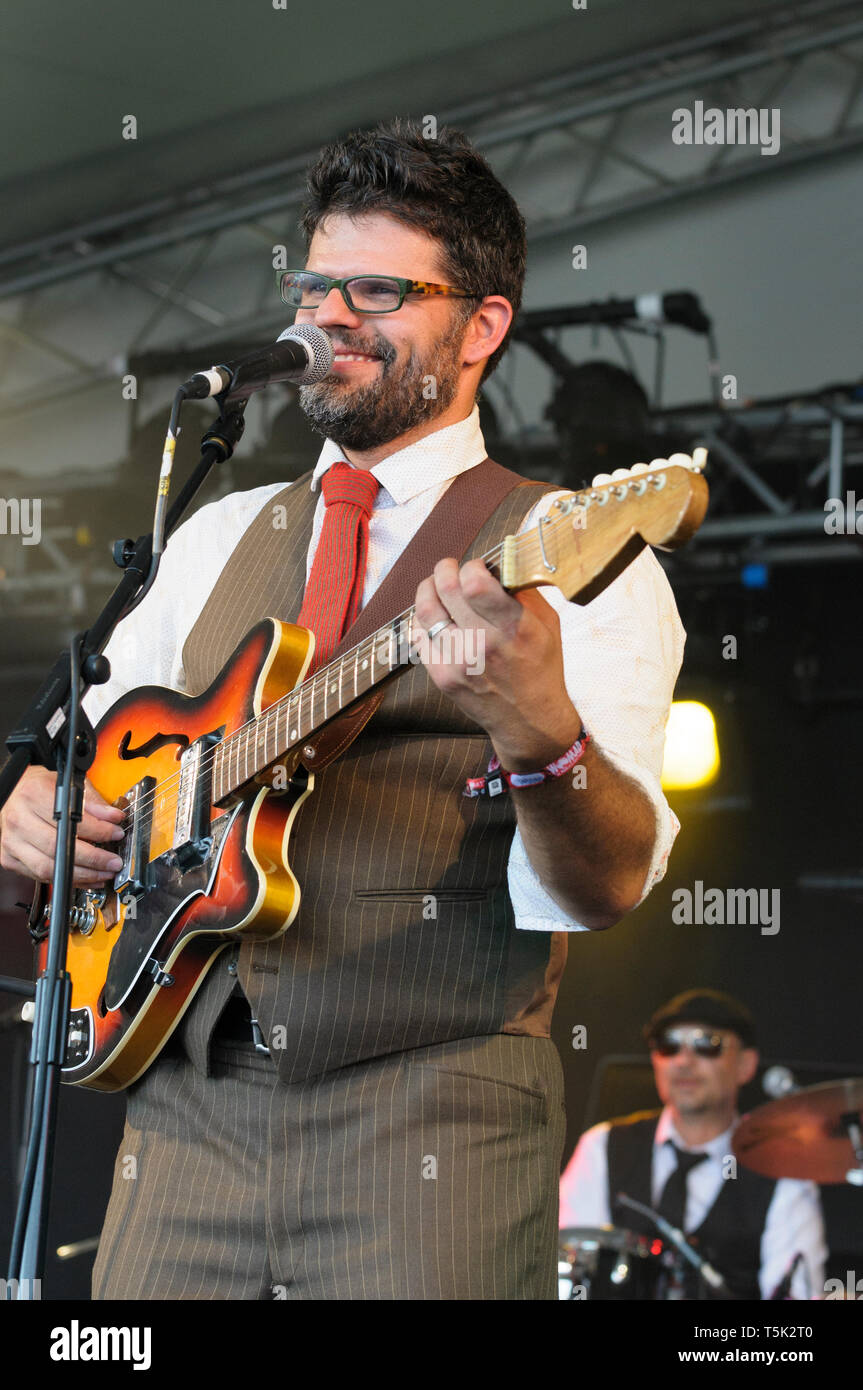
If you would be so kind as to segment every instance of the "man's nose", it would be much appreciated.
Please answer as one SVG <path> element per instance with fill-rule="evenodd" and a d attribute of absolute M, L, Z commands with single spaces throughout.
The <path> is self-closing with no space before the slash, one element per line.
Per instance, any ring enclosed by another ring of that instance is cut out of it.
<path fill-rule="evenodd" d="M 320 327 L 339 326 L 359 327 L 362 321 L 360 316 L 350 309 L 340 289 L 333 287 L 318 306 L 313 311 L 315 324 Z"/>

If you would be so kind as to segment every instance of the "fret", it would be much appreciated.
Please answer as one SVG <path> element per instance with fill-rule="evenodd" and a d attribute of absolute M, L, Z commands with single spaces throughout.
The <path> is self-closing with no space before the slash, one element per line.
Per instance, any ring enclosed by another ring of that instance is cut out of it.
<path fill-rule="evenodd" d="M 298 723 L 296 707 L 299 697 L 293 692 L 288 698 L 286 710 L 286 722 L 285 737 L 286 749 L 290 748 L 297 741 L 298 733 Z"/>
<path fill-rule="evenodd" d="M 311 732 L 314 727 L 315 721 L 314 716 L 316 680 L 313 678 L 308 684 L 308 695 L 307 708 L 304 716 L 300 718 L 298 729 L 300 738 L 305 737 Z"/>
<path fill-rule="evenodd" d="M 274 761 L 280 755 L 283 750 L 282 740 L 279 726 L 282 713 L 282 702 L 281 700 L 272 705 L 274 724 L 274 744 L 271 762 Z"/>

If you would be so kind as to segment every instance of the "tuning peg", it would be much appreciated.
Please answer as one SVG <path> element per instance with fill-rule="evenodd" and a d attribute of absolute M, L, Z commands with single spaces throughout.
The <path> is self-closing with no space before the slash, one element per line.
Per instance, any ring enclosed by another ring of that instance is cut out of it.
<path fill-rule="evenodd" d="M 607 473 L 599 473 L 592 479 L 592 487 L 598 487 L 604 485 L 612 481 L 611 475 Z"/>
<path fill-rule="evenodd" d="M 649 467 L 646 463 L 638 462 L 632 466 L 631 471 L 632 474 L 640 474 L 649 471 Z"/>
<path fill-rule="evenodd" d="M 671 455 L 668 461 L 671 465 L 681 466 L 691 471 L 693 462 L 689 455 L 682 453 L 676 453 Z"/>
<path fill-rule="evenodd" d="M 627 479 L 630 475 L 628 469 L 621 468 L 613 471 L 611 476 L 613 481 L 618 481 L 623 479 Z"/>
<path fill-rule="evenodd" d="M 708 452 L 707 448 L 702 446 L 693 450 L 692 461 L 692 467 L 694 471 L 701 472 L 706 465 Z"/>

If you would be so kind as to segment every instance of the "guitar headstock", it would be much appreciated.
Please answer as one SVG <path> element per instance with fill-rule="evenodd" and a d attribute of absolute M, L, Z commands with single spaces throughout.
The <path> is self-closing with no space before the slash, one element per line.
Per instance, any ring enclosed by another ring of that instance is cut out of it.
<path fill-rule="evenodd" d="M 508 536 L 503 543 L 500 566 L 501 584 L 510 591 L 550 584 L 557 586 L 567 597 L 585 605 L 610 582 L 648 545 L 671 551 L 685 543 L 701 525 L 708 505 L 708 488 L 702 474 L 708 451 L 696 448 L 693 456 L 678 454 L 607 475 L 598 474 L 590 487 L 557 500 L 535 528 L 518 536 Z"/>

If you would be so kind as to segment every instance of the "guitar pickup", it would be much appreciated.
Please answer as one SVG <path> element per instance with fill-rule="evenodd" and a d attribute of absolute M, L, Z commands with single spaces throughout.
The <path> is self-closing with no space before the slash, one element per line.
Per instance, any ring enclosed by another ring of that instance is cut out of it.
<path fill-rule="evenodd" d="M 203 864 L 211 853 L 213 842 L 211 827 L 213 758 L 206 755 L 222 740 L 223 728 L 194 741 L 182 754 L 180 761 L 179 787 L 173 846 L 179 868 L 183 872 Z"/>
<path fill-rule="evenodd" d="M 126 793 L 128 827 L 122 849 L 123 866 L 114 879 L 114 889 L 123 905 L 128 905 L 142 896 L 147 890 L 147 870 L 149 862 L 154 799 L 153 795 L 156 785 L 156 779 L 148 775 Z"/>

